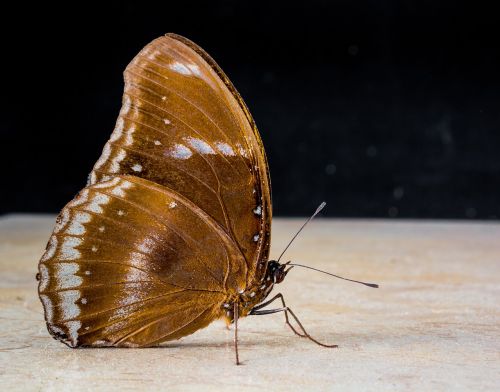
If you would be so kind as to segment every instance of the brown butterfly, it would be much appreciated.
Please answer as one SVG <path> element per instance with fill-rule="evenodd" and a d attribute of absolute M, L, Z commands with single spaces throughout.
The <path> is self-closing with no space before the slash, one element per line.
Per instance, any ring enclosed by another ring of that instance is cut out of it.
<path fill-rule="evenodd" d="M 227 77 L 211 57 L 191 41 L 177 35 L 168 34 L 149 43 L 129 64 L 124 73 L 125 85 L 121 110 L 112 134 L 90 175 L 88 185 L 59 213 L 54 230 L 39 264 L 39 294 L 44 307 L 47 326 L 53 337 L 72 347 L 146 347 L 186 336 L 223 317 L 229 324 L 234 322 L 236 359 L 238 365 L 237 320 L 243 316 L 284 312 L 287 323 L 294 332 L 324 346 L 309 335 L 279 294 L 264 303 L 274 285 L 282 281 L 293 264 L 268 261 L 272 212 L 270 180 L 264 147 L 254 122 L 244 102 Z M 276 309 L 262 309 L 278 299 L 283 306 Z M 289 314 L 298 322 L 300 333 L 289 323 Z"/>

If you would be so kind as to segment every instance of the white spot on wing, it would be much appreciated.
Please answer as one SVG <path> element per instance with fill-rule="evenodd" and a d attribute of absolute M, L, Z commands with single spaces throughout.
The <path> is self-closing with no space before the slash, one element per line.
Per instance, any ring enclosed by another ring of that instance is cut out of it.
<path fill-rule="evenodd" d="M 93 245 L 91 249 L 93 253 L 97 252 L 98 248 L 97 246 Z"/>
<path fill-rule="evenodd" d="M 172 209 L 176 207 L 177 205 L 178 204 L 174 201 L 173 201 L 169 203 L 169 208 Z"/>
<path fill-rule="evenodd" d="M 259 215 L 259 216 L 262 215 L 262 208 L 260 205 L 258 206 L 253 210 L 254 214 Z"/>
<path fill-rule="evenodd" d="M 165 101 L 167 97 L 166 96 L 162 96 L 161 100 L 162 99 L 164 101 Z"/>
<path fill-rule="evenodd" d="M 231 146 L 229 144 L 222 142 L 216 142 L 216 145 L 219 151 L 223 154 L 227 156 L 235 156 L 235 153 Z"/>
<path fill-rule="evenodd" d="M 86 230 L 85 229 L 84 224 L 90 222 L 91 218 L 91 215 L 87 213 L 79 211 L 77 211 L 74 215 L 72 220 L 69 226 L 66 231 L 66 234 L 75 235 L 82 235 L 84 234 Z"/>
<path fill-rule="evenodd" d="M 155 140 L 154 143 L 156 145 L 161 145 L 162 144 L 159 140 Z"/>
<path fill-rule="evenodd" d="M 75 274 L 79 271 L 79 265 L 76 263 L 58 263 L 54 265 L 55 269 L 55 280 L 57 284 L 57 288 L 60 289 L 76 288 L 81 285 L 83 281 L 82 278 Z"/>
<path fill-rule="evenodd" d="M 79 238 L 75 237 L 65 237 L 60 250 L 60 256 L 59 256 L 61 260 L 74 260 L 79 259 L 81 255 L 80 251 L 75 248 L 82 244 L 83 240 Z"/>
<path fill-rule="evenodd" d="M 100 231 L 98 232 L 104 232 L 105 231 L 105 227 L 104 226 L 100 226 L 98 230 Z"/>
<path fill-rule="evenodd" d="M 68 290 L 66 291 L 61 291 L 57 294 L 59 294 L 59 299 L 61 303 L 60 307 L 62 311 L 62 316 L 63 320 L 73 319 L 80 315 L 80 308 L 76 303 L 80 297 L 80 290 Z"/>
<path fill-rule="evenodd" d="M 194 149 L 201 154 L 212 154 L 210 155 L 216 154 L 216 153 L 208 143 L 207 143 L 203 140 L 191 137 L 184 138 L 190 145 Z"/>
<path fill-rule="evenodd" d="M 87 302 L 88 302 L 86 298 L 81 298 L 80 302 L 83 304 L 87 304 Z"/>
<path fill-rule="evenodd" d="M 176 72 L 185 75 L 190 75 L 191 73 L 190 69 L 185 65 L 181 63 L 176 61 L 177 62 L 172 63 L 170 66 L 171 69 Z"/>
<path fill-rule="evenodd" d="M 166 155 L 175 158 L 184 160 L 190 158 L 192 155 L 192 151 L 187 147 L 182 144 L 175 144 L 173 148 L 166 152 Z"/>
<path fill-rule="evenodd" d="M 164 118 L 163 121 L 166 125 L 172 124 L 170 123 L 172 122 L 168 119 Z"/>
<path fill-rule="evenodd" d="M 85 210 L 96 213 L 103 213 L 103 210 L 102 206 L 110 202 L 110 197 L 107 195 L 99 193 L 96 193 L 90 202 L 85 206 Z"/>
<path fill-rule="evenodd" d="M 122 210 L 118 210 L 117 213 L 119 216 L 122 216 L 126 213 Z"/>
<path fill-rule="evenodd" d="M 135 164 L 131 167 L 133 171 L 137 172 L 141 172 L 142 170 L 142 165 L 137 163 Z"/>
<path fill-rule="evenodd" d="M 260 238 L 259 234 L 257 234 L 253 236 L 253 240 L 254 242 L 258 242 L 259 238 Z"/>

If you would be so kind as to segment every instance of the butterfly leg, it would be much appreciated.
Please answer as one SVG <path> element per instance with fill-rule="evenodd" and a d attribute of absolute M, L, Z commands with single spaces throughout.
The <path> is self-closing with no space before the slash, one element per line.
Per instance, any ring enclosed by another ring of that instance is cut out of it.
<path fill-rule="evenodd" d="M 234 302 L 234 326 L 235 324 L 234 331 L 234 343 L 236 359 L 236 365 L 240 365 L 239 359 L 238 344 L 238 328 L 239 308 L 239 304 L 236 302 Z"/>
<path fill-rule="evenodd" d="M 294 319 L 297 323 L 304 334 L 308 339 L 321 346 L 331 348 L 337 348 L 339 345 L 329 345 L 322 343 L 315 339 L 310 335 L 307 332 L 300 321 L 294 313 L 289 307 L 286 306 L 281 308 L 264 310 L 252 310 L 249 314 L 258 315 L 263 315 L 272 314 L 280 312 L 289 312 Z"/>
<path fill-rule="evenodd" d="M 285 303 L 283 295 L 279 293 L 276 295 L 271 299 L 254 307 L 250 313 L 250 315 L 255 314 L 253 312 L 263 308 L 267 306 L 279 298 L 283 304 L 283 308 L 287 307 Z M 292 325 L 289 320 L 288 313 L 289 312 L 285 310 L 284 312 L 285 316 L 285 322 L 295 334 L 301 337 L 308 337 L 304 334 L 302 334 L 295 329 Z"/>

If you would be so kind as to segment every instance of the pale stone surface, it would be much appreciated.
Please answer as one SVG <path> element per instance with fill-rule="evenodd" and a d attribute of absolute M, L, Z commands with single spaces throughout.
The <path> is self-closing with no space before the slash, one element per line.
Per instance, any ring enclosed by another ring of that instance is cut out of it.
<path fill-rule="evenodd" d="M 245 318 L 240 323 L 240 353 L 244 366 L 235 367 L 231 332 L 219 321 L 191 336 L 156 349 L 96 349 L 72 350 L 52 339 L 45 328 L 36 289 L 35 275 L 38 261 L 54 224 L 53 216 L 18 216 L 0 218 L 0 384 L 3 390 L 172 390 L 356 390 L 500 390 L 500 224 L 489 223 L 335 220 L 319 219 L 313 222 L 290 249 L 286 258 L 354 278 L 381 283 L 381 288 L 377 290 L 334 279 L 311 271 L 295 269 L 278 288 L 311 334 L 322 341 L 339 344 L 340 349 L 326 349 L 293 335 L 285 326 L 281 314 Z M 277 255 L 303 220 L 274 219 L 272 256 Z"/>

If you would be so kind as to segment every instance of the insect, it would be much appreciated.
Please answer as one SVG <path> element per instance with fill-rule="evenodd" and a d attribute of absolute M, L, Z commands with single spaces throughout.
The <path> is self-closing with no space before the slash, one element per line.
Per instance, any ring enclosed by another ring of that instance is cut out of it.
<path fill-rule="evenodd" d="M 236 361 L 239 365 L 237 341 L 238 319 L 246 316 L 284 312 L 287 325 L 297 334 L 329 348 L 310 336 L 279 293 L 266 301 L 275 284 L 281 283 L 294 264 L 268 260 L 272 212 L 270 179 L 264 147 L 254 122 L 244 102 L 225 74 L 210 56 L 194 43 L 178 35 L 168 34 L 151 42 L 133 59 L 124 72 L 125 85 L 121 109 L 114 129 L 91 173 L 87 185 L 60 213 L 39 265 L 39 295 L 44 307 L 46 323 L 51 335 L 70 347 L 147 347 L 186 336 L 221 318 L 234 325 Z M 282 307 L 271 309 L 266 308 L 279 299 Z M 290 322 L 290 317 L 296 321 L 299 331 Z"/>

